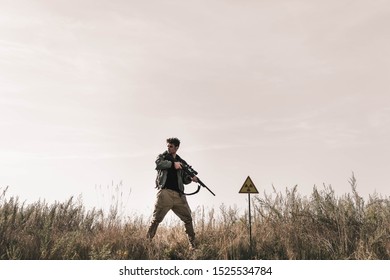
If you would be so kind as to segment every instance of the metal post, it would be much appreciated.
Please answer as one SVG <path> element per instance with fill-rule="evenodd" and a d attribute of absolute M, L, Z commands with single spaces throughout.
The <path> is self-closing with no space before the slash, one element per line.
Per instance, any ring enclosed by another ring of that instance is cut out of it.
<path fill-rule="evenodd" d="M 252 237 L 251 220 L 251 204 L 250 193 L 248 193 L 249 209 L 249 233 L 250 249 L 249 253 L 250 255 L 250 259 L 252 259 Z"/>
<path fill-rule="evenodd" d="M 253 252 L 252 249 L 252 237 L 251 218 L 251 201 L 250 194 L 253 193 L 257 194 L 259 193 L 249 176 L 248 176 L 240 190 L 239 193 L 248 193 L 249 213 L 248 212 L 249 220 L 249 244 L 250 246 L 249 251 L 250 259 L 252 259 Z"/>

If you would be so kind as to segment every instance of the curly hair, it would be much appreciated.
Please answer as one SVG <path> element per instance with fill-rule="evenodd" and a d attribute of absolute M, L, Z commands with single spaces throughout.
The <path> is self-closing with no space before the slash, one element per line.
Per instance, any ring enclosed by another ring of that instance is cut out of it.
<path fill-rule="evenodd" d="M 167 143 L 175 145 L 177 147 L 181 146 L 180 145 L 180 140 L 178 138 L 172 137 L 174 138 L 168 138 L 166 141 Z"/>

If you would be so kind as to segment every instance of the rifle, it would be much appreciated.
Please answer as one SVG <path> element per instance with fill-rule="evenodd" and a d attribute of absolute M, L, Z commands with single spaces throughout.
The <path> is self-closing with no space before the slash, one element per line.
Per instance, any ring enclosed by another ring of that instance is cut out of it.
<path fill-rule="evenodd" d="M 192 178 L 198 174 L 198 172 L 193 169 L 192 166 L 188 165 L 186 162 L 182 161 L 182 170 L 188 175 Z M 200 185 L 201 186 L 207 189 L 211 194 L 215 196 L 215 195 L 201 180 L 197 177 L 198 188 L 196 192 L 189 194 L 185 194 L 188 195 L 192 195 L 198 193 L 200 189 Z"/>

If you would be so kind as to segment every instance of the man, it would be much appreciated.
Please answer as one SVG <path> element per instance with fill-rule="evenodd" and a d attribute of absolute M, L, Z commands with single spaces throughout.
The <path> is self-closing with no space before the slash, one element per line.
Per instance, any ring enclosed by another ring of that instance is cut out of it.
<path fill-rule="evenodd" d="M 197 176 L 191 177 L 185 174 L 182 169 L 182 163 L 186 162 L 176 153 L 180 145 L 180 140 L 176 138 L 170 138 L 165 141 L 167 141 L 167 151 L 159 155 L 155 161 L 157 173 L 156 184 L 158 191 L 151 223 L 147 234 L 147 238 L 152 239 L 156 233 L 158 226 L 162 221 L 169 210 L 172 210 L 184 223 L 191 247 L 195 249 L 195 233 L 193 227 L 191 212 L 184 193 L 184 184 L 190 184 L 192 181 L 197 182 Z"/>

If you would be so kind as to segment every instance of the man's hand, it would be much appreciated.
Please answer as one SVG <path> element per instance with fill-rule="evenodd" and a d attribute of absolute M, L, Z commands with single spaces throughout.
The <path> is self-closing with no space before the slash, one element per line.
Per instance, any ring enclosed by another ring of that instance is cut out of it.
<path fill-rule="evenodd" d="M 182 169 L 182 163 L 180 162 L 174 162 L 174 168 L 178 170 L 178 169 Z"/>
<path fill-rule="evenodd" d="M 198 182 L 198 180 L 197 176 L 195 176 L 190 179 L 194 182 Z"/>

